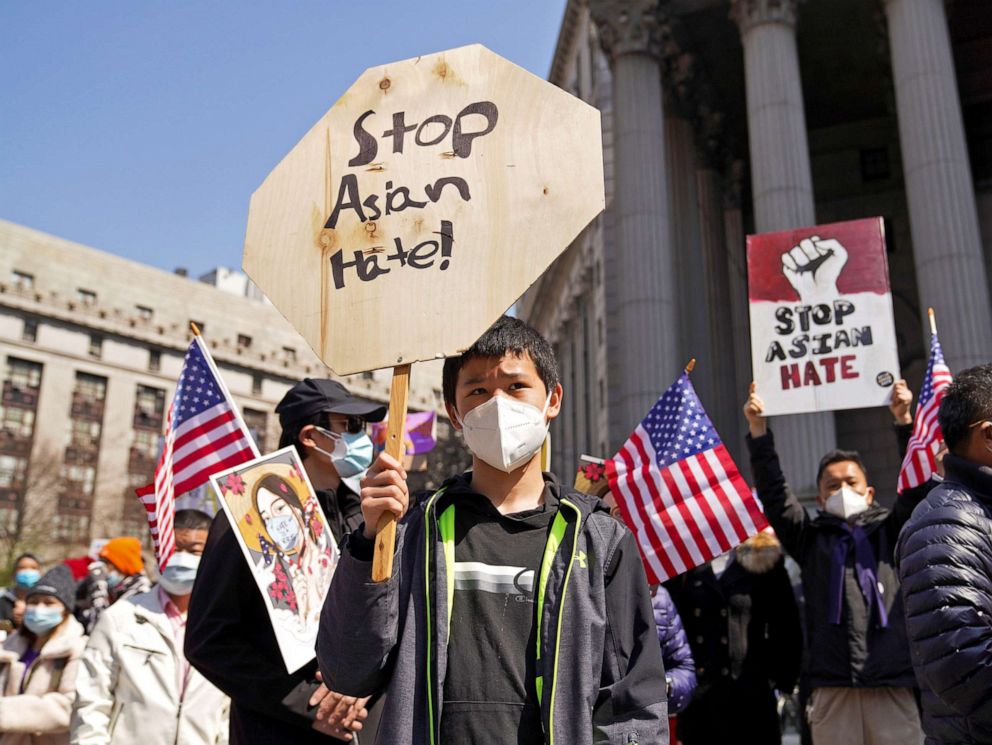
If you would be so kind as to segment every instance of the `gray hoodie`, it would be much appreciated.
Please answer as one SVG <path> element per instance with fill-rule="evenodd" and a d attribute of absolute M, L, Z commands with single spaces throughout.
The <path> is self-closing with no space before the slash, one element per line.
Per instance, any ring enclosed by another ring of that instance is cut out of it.
<path fill-rule="evenodd" d="M 595 497 L 565 489 L 545 474 L 559 501 L 549 536 L 537 589 L 539 656 L 536 661 L 545 741 L 550 745 L 661 745 L 669 742 L 664 672 L 653 620 L 650 594 L 634 538 Z M 438 745 L 447 655 L 447 564 L 438 517 L 460 494 L 471 490 L 468 477 L 459 475 L 415 504 L 397 526 L 397 543 L 391 580 L 379 584 L 370 581 L 372 544 L 357 530 L 346 542 L 323 611 L 317 646 L 318 665 L 329 688 L 347 695 L 364 696 L 386 690 L 386 702 L 376 743 L 387 745 Z"/>

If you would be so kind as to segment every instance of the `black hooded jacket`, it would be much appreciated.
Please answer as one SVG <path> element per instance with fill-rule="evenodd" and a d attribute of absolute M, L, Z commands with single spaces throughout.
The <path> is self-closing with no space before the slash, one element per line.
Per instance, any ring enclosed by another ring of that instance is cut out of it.
<path fill-rule="evenodd" d="M 900 535 L 897 553 L 898 566 L 906 608 L 906 623 L 915 671 L 922 690 L 923 725 L 928 745 L 960 745 L 992 742 L 992 545 L 992 470 L 950 454 L 944 459 L 945 478 L 915 511 Z"/>
<path fill-rule="evenodd" d="M 782 473 L 771 432 L 761 437 L 748 439 L 755 485 L 766 514 L 782 545 L 801 567 L 806 610 L 805 617 L 809 649 L 806 673 L 811 687 L 912 687 L 916 684 L 909 655 L 903 604 L 893 558 L 899 532 L 926 490 L 917 490 L 898 496 L 892 511 L 874 503 L 856 521 L 867 534 L 877 562 L 877 578 L 888 619 L 886 628 L 872 622 L 854 571 L 854 551 L 849 551 L 844 575 L 841 622 L 837 626 L 829 619 L 832 556 L 835 544 L 845 535 L 844 520 L 825 513 L 812 518 L 788 486 Z"/>
<path fill-rule="evenodd" d="M 337 741 L 312 729 L 317 708 L 309 706 L 309 699 L 318 686 L 316 660 L 291 674 L 287 673 L 271 624 L 265 603 L 225 514 L 220 513 L 214 519 L 198 571 L 189 606 L 185 643 L 185 654 L 190 663 L 212 683 L 231 698 L 231 745 L 280 745 L 284 743 L 324 745 Z M 339 541 L 363 522 L 359 497 L 342 484 L 338 492 L 320 491 L 317 495 L 335 540 Z"/>

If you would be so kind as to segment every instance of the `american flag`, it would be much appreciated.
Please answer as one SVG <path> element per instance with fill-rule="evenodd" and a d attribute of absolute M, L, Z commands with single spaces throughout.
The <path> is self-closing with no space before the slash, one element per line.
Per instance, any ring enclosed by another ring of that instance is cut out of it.
<path fill-rule="evenodd" d="M 943 441 L 938 419 L 938 409 L 945 389 L 952 381 L 952 375 L 945 363 L 938 337 L 934 331 L 931 336 L 931 346 L 928 366 L 918 403 L 912 433 L 900 471 L 897 490 L 900 494 L 905 490 L 921 485 L 930 479 L 936 468 L 936 455 Z"/>
<path fill-rule="evenodd" d="M 188 348 L 172 402 L 169 408 L 163 449 L 155 471 L 155 482 L 135 491 L 144 505 L 160 567 L 164 567 L 175 548 L 174 520 L 176 496 L 191 491 L 207 481 L 210 475 L 257 457 L 257 449 L 214 366 L 200 336 L 196 336 Z"/>
<path fill-rule="evenodd" d="M 633 529 L 650 583 L 658 583 L 684 572 L 730 550 L 769 525 L 698 399 L 686 372 L 665 392 L 614 457 L 606 462 L 608 481 L 626 523 Z"/>

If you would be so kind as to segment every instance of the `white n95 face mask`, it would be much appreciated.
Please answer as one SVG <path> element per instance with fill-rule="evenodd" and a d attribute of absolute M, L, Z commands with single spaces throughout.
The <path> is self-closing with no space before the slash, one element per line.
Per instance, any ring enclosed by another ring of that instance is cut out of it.
<path fill-rule="evenodd" d="M 866 495 L 861 494 L 845 484 L 829 496 L 824 505 L 825 511 L 842 519 L 848 520 L 866 511 L 869 507 Z"/>
<path fill-rule="evenodd" d="M 474 455 L 493 467 L 508 473 L 529 461 L 540 449 L 546 438 L 549 425 L 544 419 L 550 403 L 550 393 L 542 411 L 533 405 L 501 396 L 496 396 L 468 412 L 461 420 L 465 442 Z"/>

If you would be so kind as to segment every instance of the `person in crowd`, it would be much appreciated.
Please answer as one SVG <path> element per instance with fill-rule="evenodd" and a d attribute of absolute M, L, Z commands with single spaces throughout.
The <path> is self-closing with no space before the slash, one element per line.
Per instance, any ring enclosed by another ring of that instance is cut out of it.
<path fill-rule="evenodd" d="M 666 677 L 666 690 L 672 735 L 672 743 L 676 742 L 674 721 L 676 716 L 688 705 L 697 686 L 696 668 L 681 618 L 668 591 L 661 585 L 651 586 L 653 616 L 660 645 Z M 612 492 L 606 487 L 601 497 L 611 516 L 620 522 L 624 522 L 621 511 Z"/>
<path fill-rule="evenodd" d="M 802 637 L 799 614 L 780 543 L 769 529 L 749 539 L 720 561 L 714 560 L 668 581 L 667 585 L 683 621 L 695 661 L 698 687 L 692 701 L 679 717 L 679 737 L 684 745 L 707 745 L 732 742 L 744 745 L 779 745 L 781 738 L 776 692 L 791 693 L 797 683 L 802 655 Z"/>
<path fill-rule="evenodd" d="M 348 537 L 325 603 L 317 645 L 319 667 L 331 688 L 360 697 L 386 687 L 386 704 L 377 741 L 381 745 L 424 745 L 434 743 L 532 744 L 609 742 L 654 745 L 668 741 L 665 674 L 652 613 L 650 593 L 635 540 L 598 499 L 562 486 L 553 475 L 541 473 L 540 449 L 563 400 L 557 363 L 549 343 L 523 321 L 503 316 L 463 354 L 445 360 L 442 383 L 447 412 L 472 453 L 472 471 L 452 476 L 436 491 L 411 503 L 403 465 L 387 454 L 380 454 L 362 483 L 363 525 Z M 371 580 L 376 525 L 387 512 L 400 518 L 391 580 L 377 583 Z"/>
<path fill-rule="evenodd" d="M 914 512 L 901 533 L 897 549 L 898 568 L 906 610 L 906 621 L 914 669 L 922 690 L 923 725 L 928 745 L 992 743 L 992 514 L 992 363 L 962 371 L 944 392 L 938 412 L 939 423 L 948 451 L 943 461 L 944 477 Z"/>
<path fill-rule="evenodd" d="M 174 519 L 175 551 L 163 570 L 157 586 L 147 592 L 116 602 L 102 614 L 87 643 L 77 678 L 77 694 L 71 728 L 71 745 L 216 745 L 227 742 L 229 699 L 191 667 L 182 653 L 190 595 L 211 522 L 209 515 L 196 510 L 179 510 Z"/>
<path fill-rule="evenodd" d="M 86 643 L 85 631 L 72 614 L 75 595 L 75 583 L 68 568 L 58 564 L 46 573 L 27 593 L 23 626 L 6 639 L 0 652 L 0 745 L 67 745 L 69 741 L 70 714 L 74 697 L 78 662 Z"/>
<path fill-rule="evenodd" d="M 901 494 L 890 511 L 874 500 L 875 493 L 859 453 L 835 449 L 822 457 L 816 477 L 818 515 L 812 518 L 786 483 L 764 413 L 764 404 L 753 383 L 743 411 L 749 425 L 748 443 L 755 485 L 766 514 L 781 543 L 802 568 L 807 646 L 807 681 L 812 690 L 806 712 L 815 745 L 904 745 L 921 741 L 922 734 L 906 633 L 904 613 L 893 556 L 898 533 L 924 494 L 921 489 Z M 908 403 L 903 395 L 893 397 L 892 411 L 896 418 Z M 908 391 L 903 381 L 899 381 L 898 391 Z"/>
<path fill-rule="evenodd" d="M 83 624 L 87 634 L 91 633 L 103 612 L 115 602 L 147 592 L 151 587 L 151 583 L 145 571 L 139 539 L 132 537 L 117 537 L 107 542 L 100 550 L 98 559 L 90 564 L 87 577 L 82 582 L 78 594 L 82 596 L 76 613 L 77 617 Z"/>
<path fill-rule="evenodd" d="M 29 553 L 23 553 L 15 559 L 13 570 L 13 587 L 4 589 L 0 597 L 0 627 L 4 627 L 6 631 L 11 631 L 20 627 L 23 617 L 26 594 L 40 579 L 42 566 L 36 555 Z"/>
<path fill-rule="evenodd" d="M 674 719 L 689 703 L 697 686 L 696 668 L 680 616 L 668 591 L 661 585 L 652 586 L 652 607 L 655 626 L 661 650 L 666 682 L 666 690 L 672 735 L 672 742 L 676 742 L 674 735 Z"/>
<path fill-rule="evenodd" d="M 316 661 L 288 674 L 273 633 L 267 608 L 226 516 L 220 514 L 213 521 L 190 602 L 185 648 L 187 657 L 197 671 L 231 698 L 231 745 L 247 745 L 328 743 L 331 737 L 350 742 L 355 732 L 375 732 L 374 714 L 366 710 L 367 699 L 342 695 L 322 684 Z M 371 462 L 372 444 L 366 433 L 367 422 L 383 420 L 386 407 L 354 397 L 337 381 L 307 378 L 293 387 L 276 408 L 282 428 L 280 447 L 295 445 L 336 542 L 362 523 L 357 483 Z"/>

